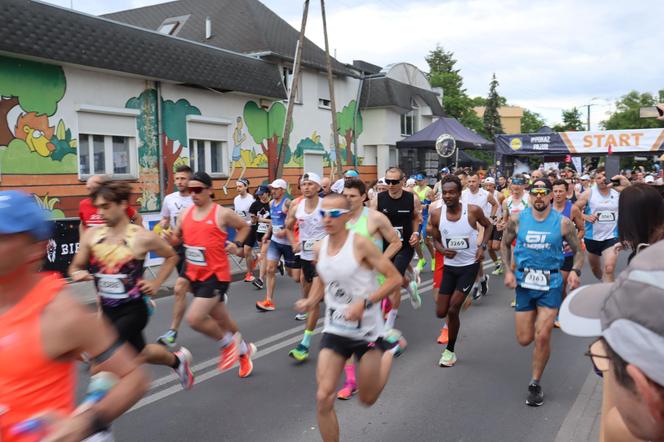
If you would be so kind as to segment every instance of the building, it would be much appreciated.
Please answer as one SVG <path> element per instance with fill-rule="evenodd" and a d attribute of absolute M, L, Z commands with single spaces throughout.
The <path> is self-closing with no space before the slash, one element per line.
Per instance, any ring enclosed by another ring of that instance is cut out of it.
<path fill-rule="evenodd" d="M 498 108 L 498 112 L 500 117 L 502 127 L 505 134 L 517 134 L 521 133 L 521 120 L 523 116 L 523 108 L 516 106 L 503 106 Z M 480 106 L 472 108 L 481 119 L 484 115 L 485 107 Z"/>
<path fill-rule="evenodd" d="M 134 193 L 131 201 L 143 212 L 158 212 L 164 195 L 173 191 L 173 169 L 182 163 L 207 172 L 214 178 L 215 196 L 221 204 L 231 204 L 237 178 L 248 178 L 252 189 L 272 178 L 282 137 L 298 32 L 257 0 L 181 0 L 97 17 L 29 0 L 4 0 L 0 5 L 0 181 L 0 189 L 22 189 L 33 193 L 56 218 L 77 216 L 78 203 L 85 195 L 84 181 L 89 175 L 102 173 L 131 183 Z M 307 39 L 303 51 L 303 69 L 294 107 L 293 129 L 284 161 L 284 174 L 295 194 L 297 180 L 304 170 L 330 175 L 337 160 L 346 168 L 356 168 L 368 182 L 399 161 L 394 148 L 396 141 L 442 115 L 439 92 L 432 90 L 425 76 L 412 65 L 401 63 L 383 68 L 359 61 L 347 65 L 333 59 L 338 134 L 332 134 L 330 107 L 324 52 Z M 341 159 L 333 151 L 334 137 L 339 137 Z"/>

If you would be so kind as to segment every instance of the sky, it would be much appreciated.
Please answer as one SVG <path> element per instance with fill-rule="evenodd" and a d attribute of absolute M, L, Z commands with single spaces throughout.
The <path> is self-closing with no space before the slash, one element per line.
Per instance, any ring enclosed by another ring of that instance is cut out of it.
<path fill-rule="evenodd" d="M 327 0 L 326 7 L 330 46 L 340 61 L 348 63 L 358 59 L 382 66 L 397 62 L 409 62 L 427 72 L 426 55 L 438 45 L 453 52 L 469 96 L 487 96 L 490 78 L 494 72 L 500 84 L 498 91 L 510 104 L 522 106 L 541 114 L 550 125 L 560 122 L 562 109 L 580 107 L 585 122 L 587 104 L 591 104 L 591 130 L 599 129 L 599 124 L 615 107 L 615 101 L 631 90 L 655 93 L 664 87 L 664 59 L 662 55 L 664 4 L 662 0 L 469 0 Z M 164 2 L 160 0 L 45 0 L 51 3 L 92 14 L 100 14 Z M 291 0 L 262 0 L 264 4 L 299 30 L 303 1 Z M 323 35 L 319 1 L 311 2 L 306 36 L 323 48 Z"/>

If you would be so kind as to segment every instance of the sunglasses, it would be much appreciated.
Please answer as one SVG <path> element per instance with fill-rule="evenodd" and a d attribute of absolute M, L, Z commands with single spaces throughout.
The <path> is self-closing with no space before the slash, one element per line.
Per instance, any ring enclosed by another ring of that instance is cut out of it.
<path fill-rule="evenodd" d="M 551 191 L 547 188 L 534 188 L 530 190 L 529 193 L 534 196 L 547 196 L 550 192 Z"/>
<path fill-rule="evenodd" d="M 199 194 L 204 191 L 203 190 L 207 189 L 207 187 L 203 187 L 197 186 L 195 187 L 188 187 L 188 192 L 190 193 Z"/>
<path fill-rule="evenodd" d="M 384 180 L 387 185 L 398 185 L 400 182 L 401 184 L 401 179 L 386 179 Z"/>
<path fill-rule="evenodd" d="M 517 179 L 512 179 L 511 183 L 515 185 L 525 185 L 525 181 L 524 179 L 516 178 Z"/>
<path fill-rule="evenodd" d="M 604 372 L 608 371 L 610 367 L 610 362 L 611 358 L 607 355 L 605 353 L 603 346 L 602 341 L 598 339 L 591 344 L 588 349 L 583 355 L 590 357 L 595 373 L 602 377 Z"/>
<path fill-rule="evenodd" d="M 319 212 L 321 217 L 324 218 L 328 216 L 334 219 L 338 218 L 347 213 L 349 213 L 349 210 L 345 209 L 320 209 Z"/>

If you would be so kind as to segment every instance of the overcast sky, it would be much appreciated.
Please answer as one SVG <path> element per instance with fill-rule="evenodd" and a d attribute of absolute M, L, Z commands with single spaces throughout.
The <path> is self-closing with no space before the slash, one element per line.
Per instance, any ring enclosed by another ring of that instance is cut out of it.
<path fill-rule="evenodd" d="M 491 75 L 495 72 L 500 83 L 499 93 L 507 98 L 509 103 L 526 107 L 543 115 L 550 124 L 560 122 L 561 109 L 593 103 L 591 110 L 592 130 L 606 115 L 616 99 L 633 89 L 655 93 L 664 87 L 663 24 L 664 0 L 558 0 L 554 2 L 542 0 L 327 0 L 329 43 L 342 63 L 360 59 L 382 66 L 396 62 L 411 62 L 426 71 L 425 55 L 438 44 L 454 52 L 469 95 L 486 96 Z M 47 2 L 69 7 L 72 1 L 75 9 L 92 14 L 99 14 L 164 2 L 159 0 L 48 0 Z M 261 0 L 264 4 L 299 29 L 303 2 L 295 0 Z M 311 1 L 307 36 L 322 47 L 322 30 L 319 1 Z"/>

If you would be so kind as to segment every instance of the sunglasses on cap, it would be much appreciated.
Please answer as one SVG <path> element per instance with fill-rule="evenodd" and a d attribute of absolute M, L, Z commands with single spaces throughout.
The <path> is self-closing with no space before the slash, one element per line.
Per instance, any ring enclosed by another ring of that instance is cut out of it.
<path fill-rule="evenodd" d="M 189 193 L 199 194 L 200 193 L 204 190 L 208 188 L 207 187 L 197 186 L 193 187 L 188 187 L 187 189 Z"/>
<path fill-rule="evenodd" d="M 534 196 L 545 196 L 549 194 L 550 192 L 549 188 L 543 187 L 535 187 L 530 189 L 529 193 Z"/>
<path fill-rule="evenodd" d="M 521 178 L 513 178 L 511 182 L 512 184 L 517 185 L 525 185 L 525 179 Z"/>
<path fill-rule="evenodd" d="M 384 180 L 387 185 L 398 185 L 403 180 L 399 179 L 387 179 L 387 178 Z"/>
<path fill-rule="evenodd" d="M 349 210 L 345 209 L 320 209 L 319 212 L 321 217 L 324 218 L 328 216 L 331 218 L 335 219 L 340 217 L 345 214 L 350 212 Z"/>

